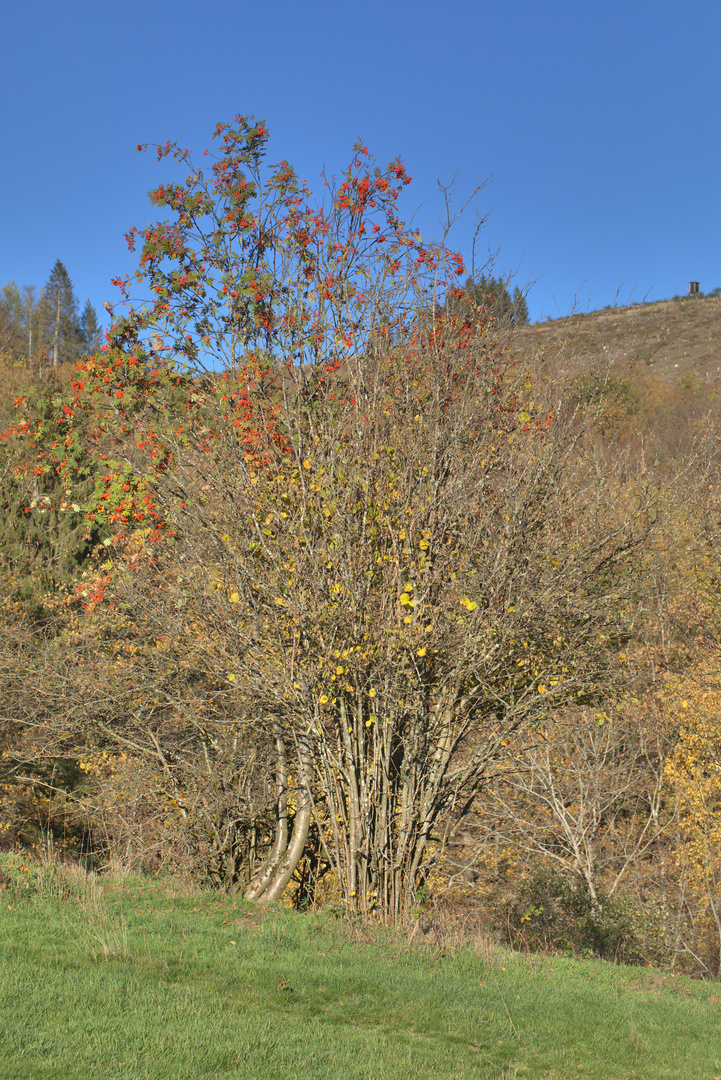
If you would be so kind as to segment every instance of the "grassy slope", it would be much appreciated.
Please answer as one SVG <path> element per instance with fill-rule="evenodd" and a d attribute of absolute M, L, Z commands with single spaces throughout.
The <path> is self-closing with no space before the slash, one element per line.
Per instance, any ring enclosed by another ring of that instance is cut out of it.
<path fill-rule="evenodd" d="M 721 298 L 683 298 L 633 307 L 608 309 L 535 324 L 514 333 L 510 351 L 514 360 L 532 364 L 544 356 L 551 370 L 573 374 L 612 365 L 619 374 L 648 375 L 665 382 L 677 384 L 682 376 L 692 373 L 704 384 L 717 389 L 721 381 Z"/>
<path fill-rule="evenodd" d="M 277 911 L 264 914 L 212 894 L 177 895 L 151 882 L 99 887 L 82 881 L 55 897 L 42 890 L 4 890 L 0 907 L 0 1080 L 63 1080 L 157 1078 L 182 1080 L 295 1077 L 301 1080 L 370 1080 L 497 1077 L 564 1078 L 575 1077 L 708 1080 L 721 1074 L 721 1006 L 714 987 L 638 969 L 469 948 L 443 955 L 411 947 L 399 936 L 351 934 L 331 918 Z"/>

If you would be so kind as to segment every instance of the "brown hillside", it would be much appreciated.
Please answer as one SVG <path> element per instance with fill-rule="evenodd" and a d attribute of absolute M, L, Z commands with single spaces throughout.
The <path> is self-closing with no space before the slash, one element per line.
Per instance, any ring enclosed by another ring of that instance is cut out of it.
<path fill-rule="evenodd" d="M 721 298 L 689 297 L 648 304 L 575 315 L 522 328 L 515 332 L 509 349 L 513 360 L 534 366 L 545 358 L 550 370 L 569 376 L 611 365 L 618 374 L 648 375 L 660 381 L 678 385 L 681 379 L 710 387 L 721 386 Z"/>

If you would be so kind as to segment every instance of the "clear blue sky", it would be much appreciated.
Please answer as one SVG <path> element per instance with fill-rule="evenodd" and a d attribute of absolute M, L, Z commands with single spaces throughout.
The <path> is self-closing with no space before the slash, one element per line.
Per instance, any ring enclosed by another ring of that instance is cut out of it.
<path fill-rule="evenodd" d="M 287 158 L 314 188 L 322 169 L 340 173 L 358 136 L 383 163 L 400 154 L 415 181 L 406 191 L 406 206 L 425 235 L 433 230 L 442 210 L 435 181 L 459 176 L 459 192 L 469 192 L 478 176 L 495 178 L 481 194 L 477 209 L 490 216 L 481 239 L 481 252 L 500 250 L 495 268 L 533 286 L 527 296 L 533 320 L 614 302 L 671 296 L 698 279 L 704 292 L 721 284 L 721 4 L 718 0 L 514 0 L 456 0 L 444 7 L 426 0 L 367 0 L 354 4 L 308 0 L 198 0 L 36 1 L 6 5 L 2 16 L 0 225 L 0 282 L 44 285 L 57 258 L 65 263 L 82 306 L 88 296 L 102 315 L 102 301 L 116 298 L 109 279 L 134 267 L 122 234 L 153 217 L 146 191 L 169 177 L 169 165 L 135 152 L 136 143 L 175 141 L 198 152 L 210 145 L 213 124 L 242 112 L 264 118 L 271 134 L 270 159 Z M 468 258 L 472 228 L 470 219 L 453 237 Z"/>

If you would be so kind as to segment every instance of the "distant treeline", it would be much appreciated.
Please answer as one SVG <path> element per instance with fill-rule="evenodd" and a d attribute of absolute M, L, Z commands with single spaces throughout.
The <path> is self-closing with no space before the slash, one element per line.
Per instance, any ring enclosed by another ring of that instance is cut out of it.
<path fill-rule="evenodd" d="M 19 286 L 13 280 L 0 289 L 0 350 L 9 360 L 26 362 L 31 366 L 53 366 L 74 361 L 83 353 L 91 353 L 101 346 L 102 332 L 95 308 L 88 298 L 81 312 L 68 271 L 58 258 L 45 286 L 38 292 L 36 285 Z"/>

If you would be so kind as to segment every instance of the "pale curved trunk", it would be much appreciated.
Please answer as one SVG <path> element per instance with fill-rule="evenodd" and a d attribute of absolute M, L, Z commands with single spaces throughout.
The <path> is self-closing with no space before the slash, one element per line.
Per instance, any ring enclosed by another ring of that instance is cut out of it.
<path fill-rule="evenodd" d="M 276 746 L 276 825 L 274 841 L 268 856 L 258 872 L 252 878 L 245 892 L 245 899 L 254 900 L 261 896 L 270 882 L 287 848 L 288 838 L 287 771 L 287 758 L 285 746 L 280 730 L 276 730 L 275 736 Z"/>
<path fill-rule="evenodd" d="M 297 743 L 298 755 L 297 801 L 291 836 L 288 841 L 287 774 L 284 745 L 279 735 L 279 740 L 283 748 L 281 769 L 280 765 L 281 757 L 279 753 L 279 773 L 283 778 L 283 793 L 278 802 L 278 823 L 274 843 L 268 859 L 260 872 L 254 879 L 246 892 L 246 899 L 258 899 L 273 900 L 279 899 L 292 877 L 303 855 L 309 831 L 312 814 L 312 798 L 310 789 L 312 772 L 308 747 L 304 739 L 300 738 Z"/>

